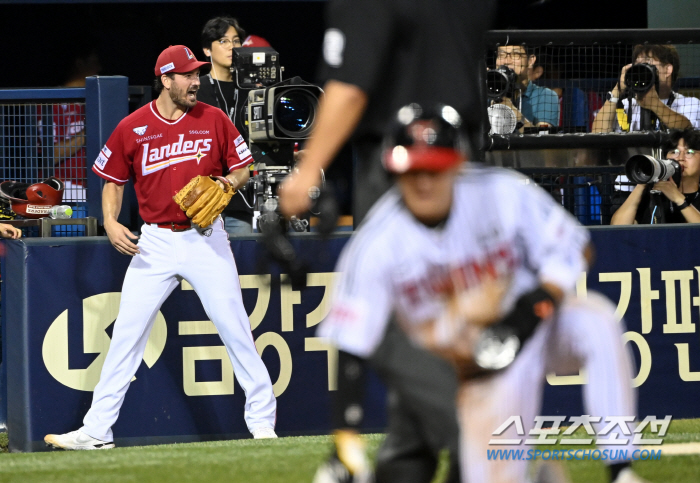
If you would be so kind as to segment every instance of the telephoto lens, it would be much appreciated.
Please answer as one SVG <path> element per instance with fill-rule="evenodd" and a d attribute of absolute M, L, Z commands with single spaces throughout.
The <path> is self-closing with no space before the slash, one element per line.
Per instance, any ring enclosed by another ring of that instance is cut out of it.
<path fill-rule="evenodd" d="M 487 94 L 488 98 L 496 100 L 506 97 L 512 97 L 512 93 L 515 85 L 516 76 L 513 70 L 505 66 L 500 66 L 495 69 L 489 69 L 486 74 Z"/>
<path fill-rule="evenodd" d="M 653 184 L 659 181 L 665 181 L 673 178 L 678 185 L 681 172 L 680 164 L 673 160 L 660 160 L 648 155 L 633 155 L 627 162 L 625 166 L 626 174 L 630 181 L 637 184 Z"/>
<path fill-rule="evenodd" d="M 639 63 L 631 66 L 627 71 L 625 75 L 625 84 L 630 92 L 637 94 L 645 93 L 655 86 L 656 86 L 658 92 L 658 71 L 655 65 L 644 63 Z"/>

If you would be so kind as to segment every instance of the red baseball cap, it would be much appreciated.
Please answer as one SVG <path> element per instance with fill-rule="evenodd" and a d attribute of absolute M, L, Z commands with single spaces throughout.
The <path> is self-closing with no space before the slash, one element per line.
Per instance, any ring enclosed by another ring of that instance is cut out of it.
<path fill-rule="evenodd" d="M 265 39 L 259 36 L 253 35 L 249 35 L 242 44 L 243 47 L 271 47 L 271 44 Z"/>
<path fill-rule="evenodd" d="M 196 57 L 189 48 L 183 45 L 168 46 L 158 57 L 154 71 L 156 76 L 159 77 L 163 74 L 171 73 L 183 73 L 190 72 L 198 68 L 205 67 L 211 68 L 211 63 L 197 61 Z"/>

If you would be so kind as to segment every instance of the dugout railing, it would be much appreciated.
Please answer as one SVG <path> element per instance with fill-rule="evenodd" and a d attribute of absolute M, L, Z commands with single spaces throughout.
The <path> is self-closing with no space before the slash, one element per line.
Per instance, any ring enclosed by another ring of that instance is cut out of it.
<path fill-rule="evenodd" d="M 1 89 L 0 97 L 0 182 L 9 180 L 33 184 L 55 174 L 68 181 L 63 203 L 72 207 L 74 211 L 74 218 L 94 217 L 101 223 L 101 179 L 91 171 L 92 162 L 118 122 L 128 114 L 129 102 L 142 103 L 141 98 L 150 97 L 150 91 L 145 92 L 128 88 L 128 78 L 120 76 L 96 76 L 86 78 L 86 88 L 78 88 Z M 67 225 L 53 226 L 52 236 L 82 236 L 88 233 L 85 226 Z M 129 226 L 136 215 L 136 204 L 132 196 L 126 196 L 119 220 Z M 43 233 L 38 226 L 23 227 L 24 236 L 39 236 Z M 83 148 L 72 151 L 61 142 L 68 137 Z"/>

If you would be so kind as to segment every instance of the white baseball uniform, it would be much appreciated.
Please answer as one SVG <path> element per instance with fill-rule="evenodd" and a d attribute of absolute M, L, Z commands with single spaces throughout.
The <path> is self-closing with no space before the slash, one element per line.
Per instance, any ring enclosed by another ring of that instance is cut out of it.
<path fill-rule="evenodd" d="M 236 265 L 220 217 L 209 227 L 175 231 L 172 224 L 189 227 L 189 221 L 172 197 L 196 175 L 222 175 L 226 171 L 247 166 L 252 160 L 248 147 L 229 119 L 218 109 L 199 102 L 174 122 L 164 118 L 157 112 L 155 100 L 122 120 L 106 143 L 93 167 L 93 172 L 121 186 L 133 177 L 141 216 L 145 222 L 138 244 L 140 253 L 133 257 L 124 280 L 120 307 L 108 353 L 82 431 L 91 437 L 105 441 L 113 441 L 112 430 L 131 380 L 140 364 L 155 317 L 164 301 L 183 279 L 187 280 L 198 294 L 209 317 L 216 327 L 229 355 L 237 378 L 246 395 L 244 418 L 250 431 L 275 425 L 276 403 L 269 374 L 256 349 L 243 303 Z"/>
<path fill-rule="evenodd" d="M 572 294 L 577 279 L 586 266 L 582 253 L 589 240 L 588 232 L 544 191 L 516 173 L 505 170 L 472 166 L 456 180 L 451 212 L 443 227 L 429 228 L 417 221 L 403 204 L 396 186 L 376 204 L 342 254 L 336 271 L 341 272 L 330 313 L 319 329 L 319 334 L 332 340 L 341 350 L 368 358 L 378 345 L 392 312 L 416 343 L 433 348 L 450 346 L 464 331 L 437 323 L 456 287 L 462 287 L 462 294 L 478 294 L 486 278 L 506 281 L 508 288 L 500 306 L 502 315 L 509 311 L 520 296 L 549 281 L 568 293 L 553 320 L 543 320 L 511 366 L 499 374 L 462 383 L 458 403 L 460 424 L 462 480 L 471 483 L 525 482 L 525 461 L 488 461 L 486 449 L 499 448 L 487 445 L 494 431 L 511 416 L 520 415 L 527 432 L 540 407 L 545 372 L 555 368 L 560 375 L 586 367 L 589 380 L 583 391 L 588 414 L 605 417 L 635 415 L 635 398 L 631 383 L 631 359 L 621 342 L 622 327 L 615 321 L 611 304 L 593 293 L 587 300 L 577 300 Z M 612 430 L 621 436 L 621 428 Z"/>

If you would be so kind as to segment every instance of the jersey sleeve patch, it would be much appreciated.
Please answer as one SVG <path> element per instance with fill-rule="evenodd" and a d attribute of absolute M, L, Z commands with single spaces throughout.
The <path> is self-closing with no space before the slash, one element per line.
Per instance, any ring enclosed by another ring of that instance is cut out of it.
<path fill-rule="evenodd" d="M 244 143 L 239 146 L 236 149 L 238 155 L 241 160 L 244 160 L 252 156 L 251 152 L 248 147 L 246 143 Z"/>
<path fill-rule="evenodd" d="M 95 161 L 95 165 L 99 167 L 102 170 L 104 170 L 107 163 L 111 154 L 111 151 L 105 146 L 100 152 L 98 155 L 97 159 Z"/>
<path fill-rule="evenodd" d="M 235 139 L 234 143 L 237 148 L 242 142 L 243 144 L 244 140 L 244 139 L 242 135 L 240 135 Z"/>

